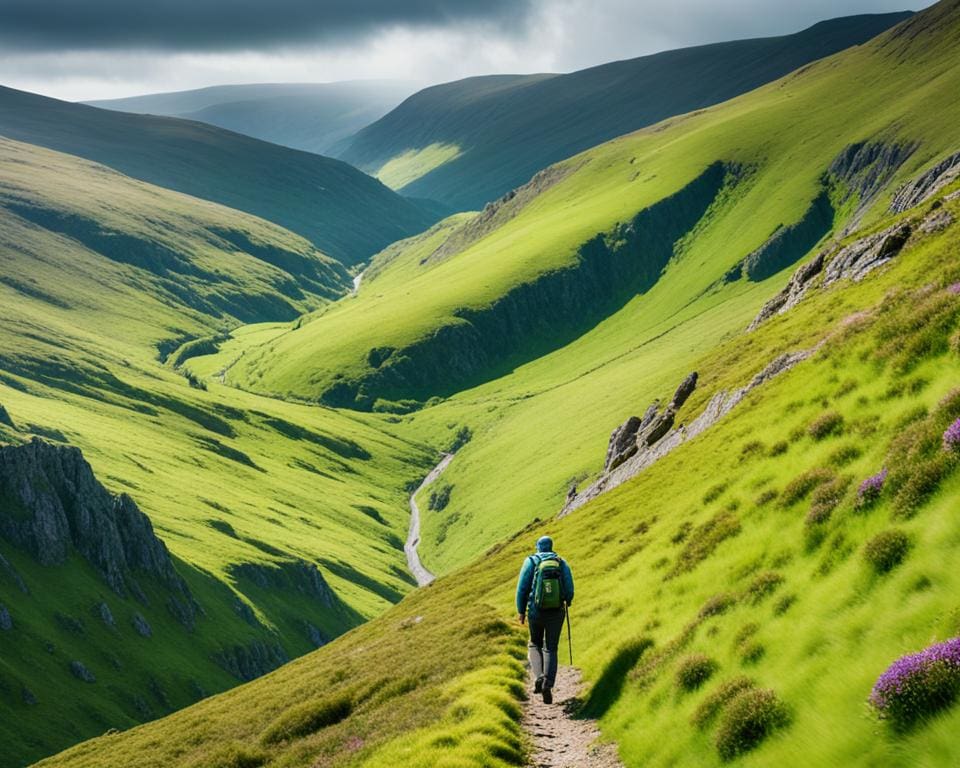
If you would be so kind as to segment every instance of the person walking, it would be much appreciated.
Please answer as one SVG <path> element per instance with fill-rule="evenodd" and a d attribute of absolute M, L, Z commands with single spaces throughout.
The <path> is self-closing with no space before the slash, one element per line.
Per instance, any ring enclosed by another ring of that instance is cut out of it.
<path fill-rule="evenodd" d="M 543 701 L 548 704 L 552 703 L 552 689 L 555 684 L 558 661 L 558 648 L 568 605 L 572 603 L 574 595 L 574 582 L 570 566 L 553 551 L 553 541 L 549 536 L 543 536 L 536 542 L 536 552 L 525 559 L 519 575 L 516 593 L 516 606 L 519 623 L 527 622 L 529 629 L 528 657 L 535 682 L 534 692 L 542 694 Z"/>

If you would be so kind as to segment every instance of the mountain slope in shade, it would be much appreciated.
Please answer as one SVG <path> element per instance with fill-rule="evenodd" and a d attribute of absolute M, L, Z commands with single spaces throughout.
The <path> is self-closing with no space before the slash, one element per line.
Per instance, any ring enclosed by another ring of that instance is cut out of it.
<path fill-rule="evenodd" d="M 344 143 L 337 156 L 377 176 L 406 195 L 437 200 L 459 210 L 477 209 L 527 181 L 537 171 L 599 143 L 670 117 L 722 102 L 778 78 L 810 62 L 864 42 L 906 18 L 909 13 L 845 17 L 820 23 L 802 32 L 781 37 L 735 41 L 665 52 L 561 75 L 479 77 L 431 87 L 412 96 L 394 110 Z"/>
<path fill-rule="evenodd" d="M 200 121 L 277 144 L 320 154 L 328 154 L 335 144 L 382 117 L 417 89 L 414 83 L 399 81 L 360 81 L 326 83 L 291 83 L 224 85 L 192 90 L 86 102 L 91 106 L 118 111 L 176 117 Z"/>
<path fill-rule="evenodd" d="M 143 181 L 216 202 L 270 220 L 306 238 L 326 254 L 347 264 L 358 263 L 397 239 L 423 230 L 435 216 L 349 165 L 332 159 L 279 146 L 194 121 L 117 112 L 61 101 L 7 88 L 0 88 L 0 135 L 92 160 Z"/>

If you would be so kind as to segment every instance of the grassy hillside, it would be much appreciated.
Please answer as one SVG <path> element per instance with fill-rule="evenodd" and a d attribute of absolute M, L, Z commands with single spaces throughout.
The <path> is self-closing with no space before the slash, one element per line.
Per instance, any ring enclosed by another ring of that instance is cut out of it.
<path fill-rule="evenodd" d="M 603 65 L 565 75 L 503 76 L 473 78 L 428 88 L 409 98 L 382 119 L 364 129 L 338 149 L 337 156 L 376 175 L 388 185 L 409 195 L 433 199 L 460 210 L 478 209 L 520 185 L 543 168 L 610 139 L 671 117 L 722 102 L 780 77 L 812 61 L 866 41 L 904 19 L 906 13 L 838 18 L 785 37 L 736 41 L 673 51 Z"/>
<path fill-rule="evenodd" d="M 687 423 L 718 392 L 740 386 L 784 351 L 817 350 L 809 359 L 754 391 L 732 414 L 631 481 L 560 521 L 532 524 L 455 575 L 440 580 L 341 640 L 259 681 L 128 733 L 104 736 L 42 763 L 46 766 L 121 766 L 135 756 L 143 766 L 387 766 L 503 766 L 524 764 L 525 740 L 517 722 L 523 648 L 518 629 L 510 627 L 515 572 L 537 536 L 549 531 L 576 572 L 578 589 L 573 618 L 574 652 L 592 684 L 583 706 L 618 744 L 626 766 L 817 765 L 941 767 L 957 761 L 960 706 L 948 708 L 902 732 L 877 719 L 865 703 L 875 680 L 896 657 L 958 634 L 956 557 L 960 530 L 952 512 L 960 486 L 957 453 L 945 449 L 941 435 L 960 414 L 958 377 L 960 197 L 940 204 L 952 220 L 942 232 L 918 228 L 896 259 L 859 282 L 846 279 L 812 291 L 799 306 L 748 334 L 742 330 L 694 360 L 702 381 L 678 417 Z M 768 732 L 752 739 L 749 717 L 768 701 L 779 702 Z M 886 466 L 890 472 L 877 497 L 859 503 L 858 484 Z M 689 691 L 681 683 L 695 662 L 708 671 Z M 905 536 L 906 549 L 880 548 L 892 534 Z M 927 216 L 927 206 L 905 214 L 917 224 Z M 722 697 L 738 685 L 742 695 Z"/>
<path fill-rule="evenodd" d="M 423 230 L 434 220 L 435 216 L 343 162 L 271 144 L 197 122 L 172 118 L 122 113 L 62 101 L 0 87 L 0 135 L 89 159 L 144 181 L 218 203 L 270 220 L 300 235 L 329 256 L 349 265 L 362 261 L 395 240 Z"/>
<path fill-rule="evenodd" d="M 87 102 L 91 106 L 118 111 L 179 117 L 207 123 L 273 143 L 318 154 L 329 154 L 333 146 L 385 115 L 416 89 L 414 84 L 401 81 L 348 81 L 328 83 L 272 83 L 215 86 L 193 90 Z"/>
<path fill-rule="evenodd" d="M 826 60 L 741 98 L 613 141 L 546 170 L 509 201 L 465 224 L 443 244 L 441 233 L 414 239 L 407 254 L 361 288 L 360 294 L 247 351 L 230 370 L 228 381 L 244 388 L 364 409 L 404 409 L 489 381 L 531 362 L 531 372 L 491 391 L 530 392 L 566 384 L 582 376 L 599 383 L 604 362 L 617 359 L 616 376 L 626 372 L 625 351 L 637 349 L 637 376 L 682 375 L 684 339 L 694 340 L 693 349 L 744 323 L 771 289 L 761 283 L 798 259 L 827 234 L 883 206 L 895 186 L 932 159 L 958 146 L 953 95 L 958 83 L 952 27 L 940 30 L 925 49 L 899 32 Z M 615 387 L 609 379 L 605 385 L 572 384 L 590 404 Z M 543 356 L 575 342 L 563 365 Z M 849 168 L 840 161 L 850 154 L 861 158 Z M 851 108 L 859 115 L 856 124 L 843 117 Z"/>
<path fill-rule="evenodd" d="M 19 766 L 111 728 L 123 728 L 168 713 L 312 649 L 397 602 L 412 586 L 401 551 L 407 523 L 405 486 L 424 473 L 434 454 L 366 417 L 279 402 L 188 379 L 179 366 L 193 354 L 216 347 L 220 335 L 240 322 L 296 316 L 344 290 L 345 269 L 299 236 L 247 214 L 129 179 L 103 166 L 17 142 L 0 139 L 0 406 L 0 442 L 18 444 L 35 437 L 79 447 L 109 491 L 129 493 L 149 517 L 202 610 L 191 628 L 167 610 L 165 596 L 148 590 L 147 603 L 115 594 L 85 559 L 75 554 L 63 566 L 43 566 L 5 539 L 0 539 L 0 602 L 11 618 L 12 629 L 0 631 L 0 766 Z M 80 661 L 96 678 L 92 684 L 71 675 L 70 662 Z M 135 613 L 152 629 L 147 638 L 135 629 Z M 100 603 L 106 603 L 115 625 L 102 619 Z M 18 514 L 3 498 L 0 515 Z"/>

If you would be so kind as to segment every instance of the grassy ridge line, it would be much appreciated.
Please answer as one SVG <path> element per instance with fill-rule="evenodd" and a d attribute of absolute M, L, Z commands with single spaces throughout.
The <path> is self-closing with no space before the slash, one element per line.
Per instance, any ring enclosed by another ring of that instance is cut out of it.
<path fill-rule="evenodd" d="M 65 102 L 7 88 L 0 88 L 0 135 L 99 162 L 129 176 L 262 217 L 304 237 L 323 252 L 347 265 L 358 264 L 395 240 L 423 230 L 437 219 L 433 212 L 393 192 L 379 182 L 341 161 L 264 142 L 202 123 L 175 118 L 123 113 Z"/>
<path fill-rule="evenodd" d="M 960 578 L 950 564 L 956 556 L 958 526 L 950 510 L 960 485 L 956 460 L 933 492 L 914 498 L 887 490 L 875 507 L 855 510 L 856 483 L 886 463 L 909 476 L 940 453 L 939 426 L 960 415 L 958 396 L 960 299 L 947 288 L 959 281 L 960 224 L 938 235 L 917 235 L 894 262 L 857 285 L 846 281 L 814 294 L 789 313 L 720 345 L 698 362 L 705 381 L 680 418 L 699 408 L 713 391 L 742 383 L 781 352 L 826 342 L 818 354 L 751 394 L 735 413 L 640 475 L 561 521 L 529 526 L 453 576 L 443 578 L 338 642 L 269 677 L 132 732 L 95 740 L 45 762 L 43 766 L 114 766 L 136 751 L 150 765 L 234 765 L 242 749 L 255 753 L 255 765 L 284 766 L 319 760 L 327 766 L 373 766 L 413 754 L 417 765 L 520 765 L 520 756 L 510 744 L 518 672 L 508 656 L 522 654 L 522 644 L 508 625 L 516 570 L 537 535 L 549 531 L 577 571 L 578 591 L 573 624 L 576 653 L 594 687 L 586 703 L 629 766 L 722 766 L 713 726 L 701 731 L 690 719 L 723 682 L 743 674 L 776 691 L 791 712 L 788 726 L 737 761 L 744 766 L 780 764 L 926 766 L 949 764 L 957 759 L 958 707 L 905 736 L 890 736 L 863 712 L 872 681 L 899 654 L 960 631 L 956 600 Z M 368 743 L 368 698 L 360 697 L 358 716 L 265 744 L 262 734 L 302 713 L 276 703 L 352 695 L 354 683 L 365 686 L 383 658 L 391 658 L 391 669 L 379 672 L 383 687 L 391 685 L 394 663 L 423 680 L 412 692 L 391 699 L 389 718 L 375 732 L 386 745 Z M 494 685 L 489 702 L 450 702 L 449 689 L 472 684 L 473 668 L 432 677 L 450 642 L 488 643 L 456 657 L 487 670 L 484 681 Z M 874 573 L 863 557 L 864 543 L 891 527 L 906 531 L 912 544 L 905 562 L 888 574 Z M 718 670 L 698 691 L 682 692 L 674 680 L 681 661 L 695 652 L 710 656 Z M 824 522 L 804 522 L 820 496 L 796 482 L 813 471 L 840 483 Z M 479 715 L 486 744 L 453 729 L 452 721 L 468 722 Z M 908 463 L 895 458 L 930 433 L 935 443 Z M 832 430 L 812 429 L 836 412 Z M 418 729 L 398 743 L 389 739 L 412 726 Z M 346 670 L 340 683 L 331 682 L 337 669 Z M 443 702 L 427 713 L 423 701 Z M 948 207 L 960 217 L 960 200 Z"/>
<path fill-rule="evenodd" d="M 311 84 L 291 83 L 216 86 L 185 91 L 88 102 L 90 106 L 127 112 L 156 114 L 201 121 L 277 144 L 320 154 L 330 154 L 333 146 L 382 116 L 411 94 L 416 85 L 400 81 L 361 81 Z"/>
<path fill-rule="evenodd" d="M 428 88 L 417 93 L 380 120 L 358 132 L 340 151 L 340 157 L 376 175 L 394 188 L 414 196 L 439 200 L 459 210 L 476 209 L 517 187 L 543 168 L 611 139 L 678 114 L 686 113 L 728 100 L 778 78 L 817 59 L 863 43 L 907 17 L 909 13 L 856 16 L 825 21 L 803 31 L 781 37 L 741 40 L 670 51 L 639 58 L 614 62 L 563 75 L 498 76 L 471 78 Z"/>

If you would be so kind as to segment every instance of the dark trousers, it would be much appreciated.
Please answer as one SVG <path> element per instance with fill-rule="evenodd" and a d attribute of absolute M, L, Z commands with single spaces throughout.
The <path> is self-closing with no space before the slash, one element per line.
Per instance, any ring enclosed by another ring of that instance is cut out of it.
<path fill-rule="evenodd" d="M 530 640 L 528 644 L 528 656 L 532 672 L 535 678 L 543 677 L 545 686 L 551 688 L 555 685 L 558 661 L 558 647 L 565 617 L 565 612 L 563 608 L 540 610 L 536 616 L 529 619 Z"/>

